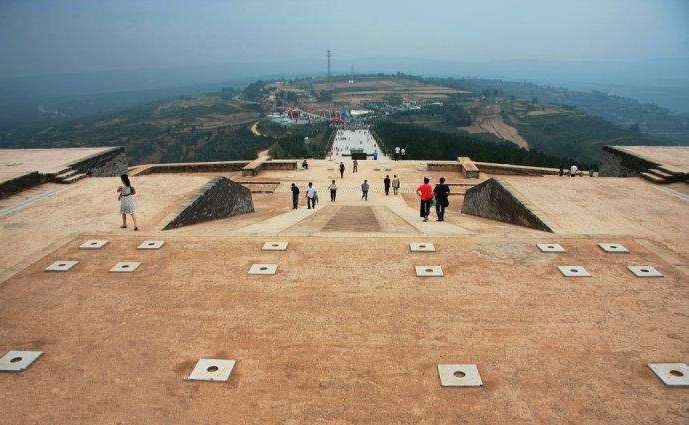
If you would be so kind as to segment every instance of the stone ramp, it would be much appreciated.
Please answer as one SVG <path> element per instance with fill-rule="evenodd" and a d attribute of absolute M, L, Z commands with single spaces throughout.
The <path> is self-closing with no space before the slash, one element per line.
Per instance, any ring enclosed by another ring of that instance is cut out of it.
<path fill-rule="evenodd" d="M 174 216 L 162 230 L 168 230 L 212 220 L 253 212 L 254 208 L 251 191 L 242 185 L 224 177 L 216 177 L 207 184 L 185 205 Z"/>
<path fill-rule="evenodd" d="M 543 215 L 539 213 L 536 207 L 518 193 L 507 180 L 492 178 L 467 190 L 465 196 L 462 210 L 462 214 L 469 214 L 544 231 L 554 232 L 553 227 Z"/>

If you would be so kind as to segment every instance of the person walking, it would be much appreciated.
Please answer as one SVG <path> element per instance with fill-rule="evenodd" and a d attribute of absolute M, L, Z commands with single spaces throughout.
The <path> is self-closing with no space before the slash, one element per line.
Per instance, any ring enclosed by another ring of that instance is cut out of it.
<path fill-rule="evenodd" d="M 355 158 L 353 161 L 353 173 L 359 172 L 358 171 L 358 162 Z"/>
<path fill-rule="evenodd" d="M 391 184 L 391 180 L 389 176 L 390 175 L 386 175 L 383 182 L 384 182 L 384 187 L 385 195 L 388 197 Z"/>
<path fill-rule="evenodd" d="M 331 202 L 334 202 L 336 199 L 336 195 L 337 187 L 334 179 L 332 181 L 329 187 L 330 195 Z"/>
<path fill-rule="evenodd" d="M 445 178 L 441 177 L 439 180 L 439 184 L 437 184 L 433 190 L 436 202 L 435 204 L 437 219 L 437 221 L 444 221 L 445 210 L 449 205 L 449 199 L 448 199 L 450 191 L 449 185 L 445 184 Z"/>
<path fill-rule="evenodd" d="M 307 208 L 310 209 L 315 208 L 317 194 L 317 190 L 311 181 L 310 183 L 309 181 L 306 194 L 307 200 Z"/>
<path fill-rule="evenodd" d="M 426 222 L 428 221 L 428 217 L 430 213 L 430 209 L 431 203 L 433 199 L 433 188 L 430 186 L 428 177 L 424 177 L 423 184 L 418 186 L 416 192 L 420 199 L 420 215 L 424 220 L 422 221 Z"/>
<path fill-rule="evenodd" d="M 339 171 L 340 173 L 342 179 L 344 174 L 345 168 L 345 166 L 343 162 L 340 162 L 339 169 Z"/>
<path fill-rule="evenodd" d="M 292 200 L 293 209 L 297 209 L 298 207 L 298 199 L 300 191 L 298 187 L 293 183 L 291 184 Z"/>
<path fill-rule="evenodd" d="M 120 210 L 122 217 L 122 224 L 121 228 L 127 228 L 126 218 L 127 214 L 131 215 L 132 220 L 134 224 L 134 231 L 139 231 L 135 213 L 136 208 L 133 200 L 133 196 L 136 192 L 131 184 L 127 174 L 122 174 L 121 179 L 122 185 L 117 189 L 118 199 L 120 202 Z"/>
<path fill-rule="evenodd" d="M 394 195 L 397 195 L 400 187 L 400 181 L 396 174 L 394 177 L 392 181 L 392 186 Z"/>
<path fill-rule="evenodd" d="M 369 185 L 366 179 L 364 181 L 361 186 L 362 192 L 362 199 L 366 200 L 367 202 L 368 198 Z"/>

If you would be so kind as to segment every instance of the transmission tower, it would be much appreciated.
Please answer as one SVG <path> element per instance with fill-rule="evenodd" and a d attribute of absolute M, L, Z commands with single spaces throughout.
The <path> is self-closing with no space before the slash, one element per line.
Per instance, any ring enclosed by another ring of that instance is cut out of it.
<path fill-rule="evenodd" d="M 327 58 L 327 79 L 329 86 L 331 83 L 331 57 L 332 53 L 331 50 L 327 50 L 326 52 Z"/>

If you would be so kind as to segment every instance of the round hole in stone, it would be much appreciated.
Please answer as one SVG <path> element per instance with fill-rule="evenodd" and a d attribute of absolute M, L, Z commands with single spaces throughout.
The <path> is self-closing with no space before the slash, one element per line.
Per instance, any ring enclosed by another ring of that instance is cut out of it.
<path fill-rule="evenodd" d="M 149 241 L 148 246 L 153 246 L 156 244 L 154 242 L 150 242 Z"/>
<path fill-rule="evenodd" d="M 548 248 L 551 249 L 555 249 L 555 246 L 551 245 L 549 245 Z"/>
<path fill-rule="evenodd" d="M 213 366 L 209 366 L 207 369 L 207 372 L 209 372 L 213 373 L 218 371 L 219 369 L 219 367 L 214 365 Z"/>
<path fill-rule="evenodd" d="M 426 268 L 425 271 L 427 273 L 432 273 L 434 270 L 431 268 Z"/>
<path fill-rule="evenodd" d="M 467 374 L 462 371 L 456 371 L 452 374 L 456 377 L 459 378 L 464 378 L 466 375 Z"/>
<path fill-rule="evenodd" d="M 268 267 L 263 266 L 258 269 L 262 271 L 268 270 Z"/>
<path fill-rule="evenodd" d="M 420 247 L 419 248 L 423 249 L 426 248 L 426 245 L 422 244 L 418 246 Z"/>
<path fill-rule="evenodd" d="M 129 268 L 129 265 L 125 264 L 120 267 L 124 268 Z"/>
<path fill-rule="evenodd" d="M 617 246 L 615 245 L 610 245 L 610 248 L 613 249 L 617 249 Z"/>
<path fill-rule="evenodd" d="M 678 370 L 674 370 L 674 369 L 669 371 L 670 374 L 676 377 L 683 377 L 684 375 L 684 373 Z"/>
<path fill-rule="evenodd" d="M 579 273 L 579 270 L 575 269 L 570 269 L 570 272 L 573 273 Z"/>
<path fill-rule="evenodd" d="M 96 245 L 99 243 L 97 242 L 91 242 L 91 245 Z"/>
<path fill-rule="evenodd" d="M 276 243 L 275 243 L 271 245 L 274 247 L 278 247 L 280 245 Z"/>
<path fill-rule="evenodd" d="M 650 271 L 649 269 L 643 268 L 639 270 L 644 273 L 649 273 Z"/>
<path fill-rule="evenodd" d="M 10 358 L 10 363 L 16 363 L 22 360 L 22 357 L 15 357 L 11 359 Z"/>
<path fill-rule="evenodd" d="M 58 263 L 58 267 L 65 267 L 68 265 L 64 263 L 60 263 L 59 265 Z"/>

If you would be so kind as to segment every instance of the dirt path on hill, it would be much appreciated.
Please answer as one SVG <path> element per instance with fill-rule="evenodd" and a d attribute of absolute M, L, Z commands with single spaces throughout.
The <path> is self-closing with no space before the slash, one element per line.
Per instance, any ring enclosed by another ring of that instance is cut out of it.
<path fill-rule="evenodd" d="M 517 129 L 505 123 L 500 115 L 501 110 L 499 105 L 490 105 L 484 109 L 484 114 L 477 117 L 476 123 L 479 127 L 488 132 L 493 134 L 501 139 L 509 141 L 517 145 L 518 146 L 528 150 L 529 146 L 527 140 L 520 136 Z"/>
<path fill-rule="evenodd" d="M 258 130 L 258 121 L 254 122 L 250 128 L 250 129 L 253 134 L 257 136 L 262 136 L 262 135 Z"/>

